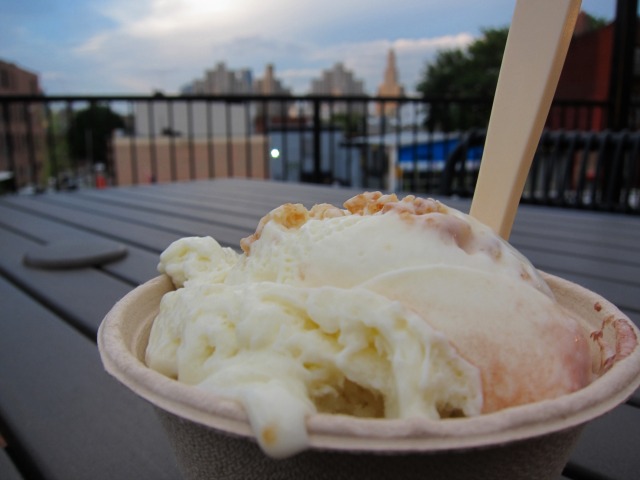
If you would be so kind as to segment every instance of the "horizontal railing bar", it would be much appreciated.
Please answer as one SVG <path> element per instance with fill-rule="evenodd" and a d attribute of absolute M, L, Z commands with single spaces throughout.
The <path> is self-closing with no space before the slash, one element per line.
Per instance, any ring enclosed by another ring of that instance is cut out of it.
<path fill-rule="evenodd" d="M 16 103 L 29 102 L 74 102 L 81 101 L 90 102 L 123 101 L 157 102 L 164 101 L 203 101 L 241 103 L 246 102 L 259 102 L 267 100 L 278 102 L 297 101 L 342 102 L 366 101 L 370 102 L 429 103 L 491 104 L 492 99 L 484 97 L 448 96 L 429 95 L 420 96 L 339 95 L 341 96 L 308 94 L 304 95 L 263 95 L 257 94 L 173 95 L 35 95 L 14 95 L 0 94 L 0 102 Z M 560 106 L 609 107 L 609 101 L 587 100 L 563 100 L 557 99 L 553 103 Z M 640 106 L 640 101 L 631 102 L 631 105 Z"/>

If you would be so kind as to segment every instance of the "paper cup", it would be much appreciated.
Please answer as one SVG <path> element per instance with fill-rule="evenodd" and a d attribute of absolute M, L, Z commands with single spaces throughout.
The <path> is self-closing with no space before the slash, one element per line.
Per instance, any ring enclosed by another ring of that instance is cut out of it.
<path fill-rule="evenodd" d="M 383 419 L 362 419 L 341 415 L 317 414 L 307 420 L 310 444 L 308 450 L 287 459 L 276 460 L 266 456 L 257 445 L 244 412 L 239 403 L 168 378 L 148 368 L 144 360 L 150 329 L 158 310 L 161 296 L 173 288 L 168 276 L 160 276 L 135 289 L 114 306 L 101 325 L 98 334 L 98 344 L 105 368 L 122 383 L 155 406 L 172 443 L 185 476 L 190 479 L 341 479 L 487 479 L 504 478 L 515 479 L 556 480 L 565 464 L 583 426 L 626 400 L 640 385 L 640 333 L 630 320 L 614 306 L 596 294 L 570 282 L 548 275 L 544 275 L 558 300 L 593 331 L 599 330 L 605 322 L 626 328 L 607 330 L 609 336 L 623 332 L 637 339 L 604 374 L 582 390 L 554 399 L 506 409 L 492 414 L 436 421 L 424 419 L 389 420 Z"/>

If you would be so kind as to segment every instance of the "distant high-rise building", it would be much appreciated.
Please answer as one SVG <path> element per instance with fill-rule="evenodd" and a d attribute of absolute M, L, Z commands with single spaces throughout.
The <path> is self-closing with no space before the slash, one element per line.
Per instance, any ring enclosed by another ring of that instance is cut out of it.
<path fill-rule="evenodd" d="M 386 66 L 384 74 L 384 81 L 379 87 L 377 92 L 379 96 L 404 96 L 404 89 L 398 82 L 398 74 L 396 64 L 396 58 L 393 49 L 390 49 L 388 53 Z M 378 116 L 392 116 L 396 114 L 398 104 L 395 102 L 381 102 L 376 105 L 376 111 Z"/>
<path fill-rule="evenodd" d="M 12 183 L 12 187 L 19 188 L 32 184 L 36 184 L 43 167 L 45 137 L 44 132 L 42 104 L 38 102 L 30 103 L 15 103 L 0 113 L 0 172 L 4 172 L 4 176 Z M 41 93 L 38 76 L 13 64 L 0 60 L 0 94 L 7 95 L 37 95 Z"/>
<path fill-rule="evenodd" d="M 347 70 L 341 62 L 335 64 L 332 69 L 323 71 L 320 78 L 312 80 L 311 91 L 311 95 L 351 96 L 365 95 L 364 86 L 364 82 L 355 78 L 353 72 Z M 333 114 L 364 114 L 366 111 L 366 102 L 336 102 L 333 106 Z"/>
<path fill-rule="evenodd" d="M 224 62 L 219 62 L 214 68 L 205 72 L 204 78 L 195 80 L 181 89 L 183 94 L 251 94 L 253 89 L 251 70 L 247 69 L 233 70 L 228 70 Z"/>
<path fill-rule="evenodd" d="M 254 93 L 260 95 L 280 95 L 291 96 L 291 90 L 283 86 L 281 81 L 276 78 L 274 74 L 274 68 L 273 64 L 267 64 L 265 68 L 264 77 L 254 80 Z M 267 106 L 267 113 L 269 117 L 286 117 L 290 104 L 282 102 L 269 102 Z M 258 104 L 258 116 L 264 115 L 264 104 Z"/>
<path fill-rule="evenodd" d="M 363 81 L 355 78 L 353 72 L 347 70 L 343 64 L 340 62 L 335 64 L 332 69 L 323 71 L 320 78 L 312 80 L 311 90 L 311 94 L 340 96 L 349 95 L 363 95 L 365 94 Z"/>
<path fill-rule="evenodd" d="M 273 64 L 267 64 L 265 68 L 265 72 L 263 77 L 255 80 L 254 85 L 254 92 L 258 94 L 267 95 L 290 95 L 291 93 L 290 89 L 284 87 L 281 81 L 275 78 Z"/>

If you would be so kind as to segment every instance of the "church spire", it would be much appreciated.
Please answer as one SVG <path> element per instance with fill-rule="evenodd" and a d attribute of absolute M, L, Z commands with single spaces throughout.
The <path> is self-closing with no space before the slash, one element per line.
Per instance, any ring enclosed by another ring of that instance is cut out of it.
<path fill-rule="evenodd" d="M 396 85 L 398 76 L 397 72 L 396 61 L 395 53 L 393 49 L 389 49 L 387 59 L 387 63 L 384 76 L 384 83 L 390 85 Z"/>
<path fill-rule="evenodd" d="M 399 84 L 395 53 L 393 49 L 389 49 L 387 56 L 387 62 L 384 74 L 384 82 L 378 87 L 378 96 L 404 96 L 404 88 Z M 380 102 L 377 106 L 377 112 L 379 116 L 390 116 L 395 115 L 397 107 L 397 102 L 385 102 L 384 105 Z"/>

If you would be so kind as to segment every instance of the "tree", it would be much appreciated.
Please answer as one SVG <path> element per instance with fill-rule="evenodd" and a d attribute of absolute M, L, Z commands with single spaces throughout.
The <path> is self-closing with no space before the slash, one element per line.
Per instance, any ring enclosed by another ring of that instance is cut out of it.
<path fill-rule="evenodd" d="M 107 164 L 108 162 L 111 139 L 114 130 L 126 127 L 123 118 L 106 106 L 92 104 L 87 108 L 75 113 L 69 125 L 67 136 L 70 156 L 77 161 L 94 165 L 98 163 Z"/>
<path fill-rule="evenodd" d="M 448 129 L 467 129 L 473 127 L 486 127 L 491 109 L 491 101 L 494 95 L 508 33 L 508 27 L 483 29 L 481 37 L 469 44 L 466 49 L 452 49 L 440 51 L 437 55 L 434 62 L 426 66 L 422 80 L 416 87 L 426 98 L 438 100 L 429 109 L 427 121 L 430 127 Z M 481 103 L 448 102 L 450 99 L 484 99 Z"/>
<path fill-rule="evenodd" d="M 589 31 L 596 30 L 606 26 L 611 22 L 607 18 L 599 16 L 595 16 L 587 14 L 586 17 L 589 27 Z"/>
<path fill-rule="evenodd" d="M 68 129 L 64 110 L 52 111 L 49 119 L 47 127 L 49 131 L 44 134 L 50 134 L 53 141 L 53 146 L 48 146 L 42 141 L 43 148 L 47 148 L 47 154 L 43 153 L 45 160 L 41 175 L 40 183 L 46 186 L 50 178 L 55 177 L 57 178 L 59 174 L 70 170 L 71 166 L 68 144 Z"/>
<path fill-rule="evenodd" d="M 360 113 L 351 112 L 349 113 L 337 113 L 333 115 L 329 121 L 330 125 L 337 126 L 342 129 L 346 138 L 350 138 L 364 134 L 364 130 L 363 126 L 365 122 L 365 116 Z"/>

